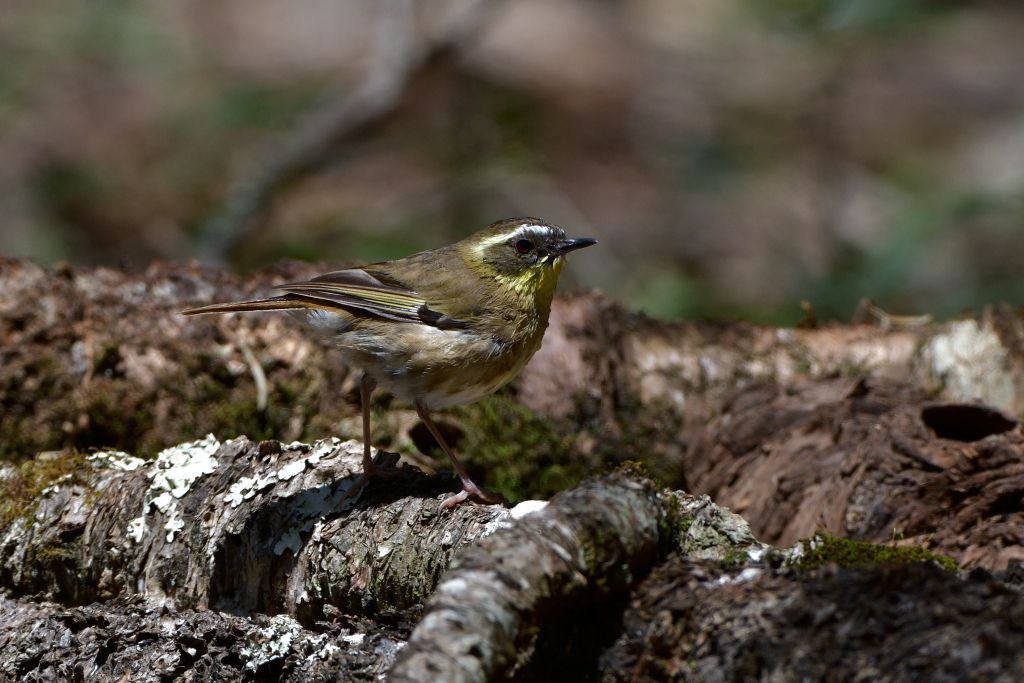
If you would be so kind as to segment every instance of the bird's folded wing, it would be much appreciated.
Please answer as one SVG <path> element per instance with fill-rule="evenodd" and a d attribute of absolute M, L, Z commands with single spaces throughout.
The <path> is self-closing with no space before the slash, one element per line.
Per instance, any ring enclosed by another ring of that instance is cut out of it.
<path fill-rule="evenodd" d="M 382 318 L 404 322 L 413 322 L 435 326 L 445 326 L 444 316 L 430 309 L 427 301 L 417 292 L 384 283 L 361 269 L 351 269 L 324 274 L 308 281 L 282 285 L 277 288 L 295 296 L 326 306 L 359 311 Z"/>

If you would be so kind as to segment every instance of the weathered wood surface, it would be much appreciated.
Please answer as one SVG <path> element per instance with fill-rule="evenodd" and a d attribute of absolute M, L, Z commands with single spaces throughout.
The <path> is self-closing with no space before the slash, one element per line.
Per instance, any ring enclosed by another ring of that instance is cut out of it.
<path fill-rule="evenodd" d="M 1024 679 L 1024 600 L 1019 579 L 1003 584 L 983 572 L 962 578 L 928 564 L 893 565 L 855 570 L 824 569 L 807 574 L 763 566 L 732 570 L 675 557 L 660 567 L 638 587 L 625 614 L 620 638 L 602 655 L 595 679 L 607 683 L 657 683 L 673 681 L 846 681 L 896 683 L 906 681 L 1013 683 Z"/>
<path fill-rule="evenodd" d="M 321 680 L 321 676 L 371 677 L 387 669 L 404 642 L 402 633 L 341 615 L 359 613 L 387 624 L 416 612 L 454 556 L 478 538 L 493 538 L 462 557 L 458 573 L 449 577 L 423 624 L 438 623 L 438 611 L 455 608 L 474 624 L 465 656 L 479 651 L 498 656 L 473 669 L 481 681 L 513 664 L 538 621 L 620 593 L 649 569 L 659 550 L 675 547 L 689 556 L 720 559 L 730 552 L 763 551 L 743 520 L 701 498 L 661 491 L 649 480 L 624 474 L 598 476 L 547 505 L 538 502 L 513 508 L 465 506 L 439 512 L 450 478 L 418 475 L 366 490 L 351 506 L 337 504 L 353 479 L 361 448 L 355 443 L 322 442 L 312 446 L 240 439 L 222 444 L 212 438 L 178 446 L 148 464 L 121 453 L 105 452 L 78 464 L 74 477 L 60 477 L 3 530 L 5 567 L 0 586 L 9 592 L 41 595 L 74 607 L 9 599 L 0 605 L 9 633 L 0 641 L 1 673 L 13 680 L 64 680 L 87 673 L 90 680 L 204 680 Z M 483 603 L 496 600 L 518 611 L 505 614 L 519 625 L 509 631 L 482 628 L 494 613 L 479 612 L 481 592 L 454 590 L 469 574 L 482 575 L 504 572 Z M 436 660 L 427 647 L 448 642 L 446 633 L 433 630 L 413 643 L 409 668 L 416 670 L 417 656 Z"/>
<path fill-rule="evenodd" d="M 598 476 L 521 516 L 495 507 L 468 507 L 437 514 L 449 478 L 416 476 L 365 491 L 351 510 L 323 512 L 320 506 L 344 489 L 360 451 L 354 442 L 285 446 L 239 440 L 222 444 L 203 441 L 187 444 L 147 466 L 110 452 L 80 464 L 81 474 L 46 487 L 32 516 L 11 520 L 4 536 L 14 550 L 8 570 L 22 562 L 23 574 L 4 573 L 4 588 L 23 593 L 32 585 L 69 604 L 110 597 L 94 593 L 102 588 L 122 596 L 75 609 L 23 599 L 0 603 L 10 629 L 0 641 L 0 672 L 10 680 L 58 680 L 87 669 L 94 680 L 204 680 L 369 680 L 387 670 L 398 654 L 392 680 L 542 680 L 556 673 L 564 679 L 653 680 L 695 661 L 696 681 L 743 676 L 749 661 L 765 661 L 763 669 L 803 673 L 829 669 L 835 658 L 828 648 L 793 648 L 789 625 L 805 628 L 805 615 L 824 615 L 821 622 L 864 650 L 866 670 L 887 672 L 887 657 L 870 638 L 881 638 L 917 664 L 892 671 L 960 670 L 955 652 L 927 647 L 934 639 L 963 640 L 984 671 L 1016 675 L 1018 665 L 1008 654 L 1024 633 L 1024 602 L 985 573 L 940 576 L 929 570 L 852 570 L 835 578 L 829 569 L 808 573 L 780 566 L 784 555 L 756 540 L 744 519 L 700 497 L 666 491 L 627 473 Z M 561 671 L 557 653 L 566 647 L 567 632 L 585 640 L 592 625 L 573 621 L 593 605 L 611 605 L 626 590 L 634 598 L 616 642 L 600 647 L 581 672 Z M 474 536 L 484 538 L 465 546 L 400 655 L 417 606 L 458 547 Z M 60 539 L 65 545 L 42 552 L 23 549 L 15 539 Z M 640 585 L 635 584 L 665 552 L 676 557 Z M 900 617 L 891 600 L 917 605 L 919 620 Z M 942 619 L 942 609 L 971 616 L 961 624 Z M 148 497 L 151 509 L 140 526 L 132 524 Z M 761 623 L 772 623 L 768 641 L 754 636 Z M 735 623 L 734 638 L 712 627 Z M 343 616 L 360 610 L 370 622 Z M 153 487 L 165 479 L 171 491 Z"/>
<path fill-rule="evenodd" d="M 0 260 L 0 457 L 18 460 L 65 447 L 112 447 L 143 456 L 210 431 L 225 439 L 245 433 L 252 438 L 310 441 L 338 434 L 339 425 L 356 437 L 358 399 L 354 380 L 332 347 L 289 316 L 275 314 L 196 319 L 176 315 L 190 306 L 269 293 L 271 285 L 310 276 L 326 267 L 286 263 L 245 280 L 201 267 L 154 264 L 144 275 L 105 269 L 44 268 L 22 261 Z M 982 400 L 1015 416 L 1024 410 L 1024 321 L 1008 307 L 990 308 L 978 319 L 902 327 L 895 322 L 801 329 L 777 329 L 740 323 L 664 322 L 629 313 L 601 296 L 586 294 L 557 299 L 543 347 L 524 371 L 515 391 L 519 403 L 554 420 L 561 433 L 572 436 L 571 458 L 592 467 L 623 449 L 641 450 L 655 472 L 670 484 L 685 485 L 680 442 L 686 431 L 715 414 L 731 391 L 755 381 L 786 384 L 803 379 L 871 376 L 894 380 L 948 401 Z M 387 426 L 396 445 L 408 446 L 411 418 Z M 253 377 L 262 373 L 267 380 L 266 409 L 260 410 L 259 382 Z"/>
<path fill-rule="evenodd" d="M 651 482 L 638 482 L 620 476 L 593 480 L 556 497 L 543 512 L 527 517 L 504 533 L 492 536 L 464 552 L 426 606 L 425 615 L 388 679 L 397 683 L 428 683 L 441 680 L 456 683 L 482 683 L 499 677 L 514 664 L 532 625 L 584 603 L 629 587 L 635 575 L 648 570 L 659 544 L 658 527 L 664 512 Z"/>
<path fill-rule="evenodd" d="M 957 404 L 934 401 L 922 390 L 883 380 L 836 379 L 781 387 L 766 382 L 737 391 L 710 422 L 697 432 L 686 448 L 685 467 L 691 486 L 749 519 L 756 537 L 783 548 L 820 530 L 838 536 L 884 543 L 913 543 L 954 558 L 964 567 L 1006 568 L 1009 563 L 1024 560 L 1024 435 L 1018 422 L 990 406 L 976 403 Z"/>
<path fill-rule="evenodd" d="M 442 680 L 454 683 L 477 683 L 504 678 L 517 663 L 523 664 L 522 652 L 535 648 L 538 630 L 545 622 L 560 620 L 590 604 L 606 602 L 614 595 L 625 591 L 650 569 L 659 551 L 673 550 L 687 557 L 721 560 L 728 554 L 762 556 L 769 550 L 753 538 L 745 521 L 701 498 L 660 490 L 649 480 L 621 473 L 595 477 L 555 497 L 547 507 L 466 548 L 425 606 L 425 614 L 388 678 L 397 683 L 425 683 Z"/>
<path fill-rule="evenodd" d="M 798 572 L 778 565 L 780 555 L 754 538 L 782 547 L 817 530 L 878 541 L 917 542 L 965 563 L 1017 575 L 1024 532 L 1024 438 L 1016 418 L 1024 406 L 1024 323 L 1005 306 L 947 324 L 900 327 L 897 322 L 783 331 L 737 323 L 664 323 L 633 314 L 594 294 L 557 299 L 545 344 L 506 398 L 548 421 L 546 437 L 506 430 L 503 477 L 520 472 L 530 492 L 568 466 L 578 475 L 610 461 L 641 460 L 672 488 L 686 487 L 742 512 L 754 526 L 705 499 L 641 486 L 660 519 L 653 553 L 648 525 L 621 525 L 641 508 L 620 501 L 595 512 L 594 480 L 537 513 L 471 506 L 439 514 L 437 504 L 456 484 L 445 476 L 375 482 L 349 507 L 339 505 L 359 463 L 357 442 L 290 443 L 355 432 L 358 405 L 352 377 L 329 344 L 287 316 L 240 316 L 194 322 L 174 314 L 191 305 L 265 293 L 271 284 L 310 276 L 314 267 L 286 264 L 246 281 L 190 266 L 155 265 L 145 274 L 42 267 L 0 260 L 0 459 L 30 462 L 3 470 L 0 503 L 0 587 L 10 595 L 0 610 L 14 627 L 3 642 L 1 675 L 10 680 L 63 680 L 68 672 L 94 672 L 95 679 L 159 680 L 370 680 L 388 668 L 426 600 L 462 548 L 474 547 L 457 570 L 508 579 L 475 596 L 503 606 L 503 628 L 475 627 L 479 653 L 463 639 L 418 631 L 395 675 L 415 677 L 417 661 L 450 661 L 425 646 L 453 649 L 470 681 L 500 675 L 519 681 L 718 679 L 862 670 L 893 678 L 931 670 L 960 681 L 963 661 L 992 680 L 1019 677 L 1020 598 L 982 571 L 956 577 L 920 569 Z M 416 453 L 417 423 L 401 405 L 391 405 L 386 418 L 374 418 L 381 443 L 429 466 L 432 460 Z M 420 627 L 481 618 L 470 595 L 444 590 Z M 677 556 L 638 586 L 601 557 L 619 558 L 627 548 L 629 575 L 637 579 L 669 550 Z M 285 643 L 261 666 L 245 668 L 243 643 Z M 558 447 L 556 462 L 512 470 L 530 449 Z M 862 652 L 861 659 L 837 659 L 823 644 L 833 637 Z M 88 447 L 114 447 L 137 456 L 151 456 L 186 441 L 148 465 L 122 453 L 93 453 Z M 572 550 L 559 568 L 544 537 Z M 901 668 L 885 657 L 880 642 L 912 663 Z M 886 598 L 906 605 L 912 621 L 883 606 Z M 962 627 L 941 621 L 941 611 L 964 615 Z M 361 628 L 373 648 L 348 647 Z M 578 535 L 571 544 L 549 531 L 554 527 Z M 618 621 L 626 589 L 634 602 Z M 490 429 L 516 414 L 498 412 Z M 929 645 L 966 642 L 959 651 Z M 211 430 L 221 439 L 190 441 Z"/>
<path fill-rule="evenodd" d="M 464 506 L 439 514 L 439 504 L 455 485 L 453 479 L 415 474 L 407 481 L 372 482 L 357 500 L 344 499 L 360 469 L 361 444 L 328 440 L 313 445 L 252 442 L 244 438 L 221 443 L 210 437 L 164 451 L 157 460 L 144 462 L 122 453 L 101 452 L 80 463 L 70 480 L 60 476 L 22 510 L 9 516 L 0 534 L 0 586 L 20 595 L 47 594 L 51 599 L 78 605 L 123 595 L 138 595 L 179 608 L 213 609 L 238 614 L 289 612 L 306 622 L 323 619 L 325 607 L 351 615 L 405 609 L 423 602 L 458 549 L 512 516 L 504 507 Z"/>
<path fill-rule="evenodd" d="M 405 642 L 406 631 L 379 627 L 372 622 L 352 620 L 318 624 L 315 631 L 305 630 L 290 617 L 257 615 L 247 618 L 209 611 L 176 610 L 141 599 L 125 599 L 79 607 L 0 597 L 0 680 L 12 683 L 65 683 L 69 681 L 95 681 L 101 683 L 163 683 L 167 681 L 234 683 L 245 681 L 280 681 L 290 683 L 321 681 L 380 681 Z"/>

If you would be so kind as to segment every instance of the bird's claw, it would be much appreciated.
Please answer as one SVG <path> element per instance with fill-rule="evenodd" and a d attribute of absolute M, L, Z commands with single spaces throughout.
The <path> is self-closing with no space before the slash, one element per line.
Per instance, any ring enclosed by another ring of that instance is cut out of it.
<path fill-rule="evenodd" d="M 463 490 L 445 500 L 440 504 L 439 512 L 445 509 L 453 509 L 459 504 L 467 500 L 472 500 L 479 503 L 488 505 L 495 504 L 503 504 L 507 502 L 505 498 L 500 494 L 481 488 L 471 481 L 463 481 Z"/>
<path fill-rule="evenodd" d="M 400 477 L 407 478 L 418 474 L 422 474 L 422 470 L 413 465 L 405 464 L 400 467 L 396 465 L 400 458 L 400 454 L 379 450 L 374 459 L 364 466 L 364 475 L 367 477 L 378 476 L 387 478 L 392 477 Z"/>

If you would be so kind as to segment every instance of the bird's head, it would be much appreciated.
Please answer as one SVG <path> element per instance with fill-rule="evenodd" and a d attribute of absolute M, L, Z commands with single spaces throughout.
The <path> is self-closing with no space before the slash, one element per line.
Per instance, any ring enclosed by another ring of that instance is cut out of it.
<path fill-rule="evenodd" d="M 569 239 L 561 228 L 535 218 L 511 218 L 493 224 L 458 244 L 459 252 L 469 265 L 481 275 L 495 280 L 504 287 L 531 296 L 553 294 L 561 268 L 569 252 L 595 244 L 596 240 L 588 238 Z"/>

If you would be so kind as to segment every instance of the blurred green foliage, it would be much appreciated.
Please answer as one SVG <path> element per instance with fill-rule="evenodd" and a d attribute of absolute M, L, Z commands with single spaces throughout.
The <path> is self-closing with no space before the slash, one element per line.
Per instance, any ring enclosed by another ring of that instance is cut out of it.
<path fill-rule="evenodd" d="M 747 0 L 748 5 L 755 14 L 774 27 L 816 34 L 823 34 L 847 31 L 860 31 L 878 33 L 891 33 L 911 29 L 943 12 L 967 4 L 962 0 L 906 0 L 899 2 L 884 0 Z"/>
<path fill-rule="evenodd" d="M 684 75 L 679 110 L 705 110 L 706 121 L 653 131 L 657 149 L 643 151 L 638 113 L 649 104 L 650 83 L 628 83 L 628 94 L 581 96 L 544 71 L 502 81 L 459 59 L 441 58 L 416 76 L 400 109 L 354 139 L 308 181 L 288 186 L 271 202 L 266 216 L 226 259 L 235 269 L 250 270 L 282 258 L 353 263 L 386 260 L 454 241 L 507 214 L 565 211 L 570 232 L 596 227 L 607 257 L 593 269 L 603 280 L 570 266 L 564 286 L 599 286 L 628 305 L 661 317 L 739 316 L 761 323 L 792 324 L 804 317 L 798 302 L 811 301 L 821 319 L 849 320 L 865 296 L 892 314 L 932 313 L 941 318 L 1000 300 L 1024 302 L 1024 186 L 995 190 L 966 180 L 957 152 L 997 124 L 1024 121 L 1024 112 L 997 50 L 963 58 L 973 36 L 1015 19 L 1012 8 L 953 0 L 737 0 L 718 18 L 707 44 L 676 46 L 684 56 L 660 70 L 661 46 L 644 53 L 652 83 Z M 201 234 L 238 180 L 253 177 L 298 125 L 359 79 L 363 64 L 277 72 L 269 60 L 237 67 L 231 50 L 247 38 L 231 35 L 231 8 L 197 7 L 190 13 L 135 0 L 14 3 L 0 15 L 0 151 L 9 166 L 0 180 L 0 216 L 20 230 L 0 251 L 92 263 L 194 258 Z M 885 209 L 873 228 L 858 237 L 839 224 L 849 168 L 866 177 Z M 617 201 L 585 192 L 594 168 L 611 177 L 642 165 L 643 183 L 611 189 Z M 888 111 L 906 101 L 917 127 L 887 139 Z M 791 185 L 769 183 L 795 168 L 810 167 L 808 196 L 796 196 Z M 581 1 L 609 21 L 629 21 L 619 4 Z M 776 68 L 764 59 L 778 59 L 798 84 L 767 82 Z M 779 226 L 778 205 L 787 205 L 797 227 Z M 661 193 L 643 217 L 638 195 Z M 876 107 L 865 123 L 847 110 Z M 279 28 L 270 26 L 253 34 L 266 40 Z M 686 20 L 704 21 L 695 5 Z M 767 206 L 761 228 L 758 202 Z"/>

